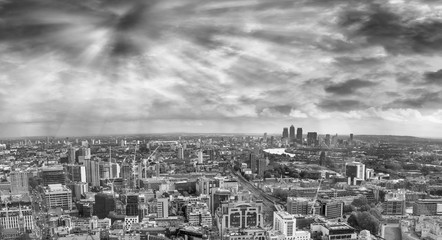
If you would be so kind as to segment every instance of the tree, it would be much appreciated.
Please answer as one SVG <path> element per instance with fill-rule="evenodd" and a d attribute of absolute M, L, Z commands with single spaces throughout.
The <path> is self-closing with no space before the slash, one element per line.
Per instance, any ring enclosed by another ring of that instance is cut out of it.
<path fill-rule="evenodd" d="M 355 198 L 351 204 L 356 207 L 361 207 L 368 204 L 368 201 L 366 197 L 364 196 L 360 196 L 359 198 Z"/>
<path fill-rule="evenodd" d="M 348 217 L 347 222 L 350 226 L 357 228 L 358 227 L 357 214 L 358 213 L 353 213 Z"/>
<path fill-rule="evenodd" d="M 357 216 L 357 222 L 359 227 L 363 229 L 368 230 L 373 234 L 378 234 L 379 229 L 379 225 L 380 223 L 378 219 L 373 216 L 368 212 L 359 212 Z"/>
<path fill-rule="evenodd" d="M 371 209 L 370 205 L 366 204 L 360 207 L 360 211 L 369 211 Z"/>
<path fill-rule="evenodd" d="M 346 213 L 350 213 L 356 210 L 356 208 L 352 205 L 344 205 L 343 212 Z"/>

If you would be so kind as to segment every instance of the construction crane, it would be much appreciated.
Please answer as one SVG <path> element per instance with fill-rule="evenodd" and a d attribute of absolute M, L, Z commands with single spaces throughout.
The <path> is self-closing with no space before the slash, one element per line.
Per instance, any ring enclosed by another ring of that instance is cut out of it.
<path fill-rule="evenodd" d="M 147 162 L 149 162 L 154 154 L 155 154 L 160 146 L 157 146 L 153 152 L 152 152 L 146 160 L 145 158 L 143 163 L 144 167 L 144 175 L 146 179 L 147 173 Z"/>
<path fill-rule="evenodd" d="M 322 182 L 323 179 L 321 178 L 319 182 L 319 184 L 314 198 L 312 203 L 311 214 L 313 215 L 317 214 L 316 213 L 315 205 L 318 197 L 319 192 Z"/>

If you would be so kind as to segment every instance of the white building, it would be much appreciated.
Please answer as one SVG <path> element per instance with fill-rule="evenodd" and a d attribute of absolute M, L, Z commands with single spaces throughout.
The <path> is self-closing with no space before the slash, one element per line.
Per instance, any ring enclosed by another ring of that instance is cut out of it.
<path fill-rule="evenodd" d="M 290 214 L 284 211 L 279 211 L 275 212 L 274 211 L 273 228 L 269 233 L 270 240 L 309 240 L 311 236 L 310 237 L 310 232 L 306 231 L 296 231 L 296 220 L 295 215 Z"/>
<path fill-rule="evenodd" d="M 23 207 L 19 206 L 19 207 L 10 208 L 6 207 L 1 209 L 0 212 L 0 225 L 1 225 L 3 229 L 19 229 L 24 231 L 25 230 L 33 230 L 34 223 L 33 222 L 33 212 L 31 208 L 29 207 Z"/>
<path fill-rule="evenodd" d="M 169 217 L 168 213 L 169 203 L 169 199 L 167 198 L 158 198 L 157 201 L 157 217 L 160 218 L 167 218 Z"/>
<path fill-rule="evenodd" d="M 63 208 L 65 210 L 71 210 L 72 208 L 72 193 L 70 189 L 65 186 L 61 184 L 49 184 L 47 188 L 44 189 L 44 197 L 48 208 L 52 208 L 59 207 Z"/>

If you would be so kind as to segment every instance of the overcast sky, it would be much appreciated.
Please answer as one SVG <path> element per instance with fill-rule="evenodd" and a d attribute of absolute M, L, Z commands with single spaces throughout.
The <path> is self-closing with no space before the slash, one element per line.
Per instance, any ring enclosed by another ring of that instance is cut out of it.
<path fill-rule="evenodd" d="M 180 132 L 257 133 L 281 133 L 283 127 L 294 126 L 321 133 L 385 134 L 442 137 L 442 2 L 435 0 L 204 0 L 0 0 L 0 136 L 49 135 L 53 136 L 105 134 Z"/>

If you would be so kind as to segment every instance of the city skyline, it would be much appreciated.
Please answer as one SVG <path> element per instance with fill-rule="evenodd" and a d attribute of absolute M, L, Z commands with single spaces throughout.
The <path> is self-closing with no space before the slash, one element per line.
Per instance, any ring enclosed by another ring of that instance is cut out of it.
<path fill-rule="evenodd" d="M 440 138 L 442 121 L 442 86 L 440 20 L 441 2 L 420 0 L 404 1 L 398 0 L 382 1 L 270 0 L 202 1 L 196 0 L 136 1 L 68 1 L 42 0 L 0 1 L 0 135 L 6 137 L 47 136 L 68 136 L 182 132 L 193 133 L 280 133 L 283 127 L 302 127 L 305 133 L 312 131 L 320 133 L 395 135 Z"/>

